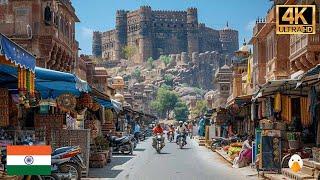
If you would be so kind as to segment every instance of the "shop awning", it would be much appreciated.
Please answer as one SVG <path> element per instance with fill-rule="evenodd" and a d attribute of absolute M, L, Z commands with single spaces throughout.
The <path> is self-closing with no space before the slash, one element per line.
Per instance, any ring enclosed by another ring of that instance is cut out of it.
<path fill-rule="evenodd" d="M 30 70 L 33 72 L 35 72 L 36 61 L 34 56 L 24 49 L 18 45 L 2 34 L 0 32 L 0 56 L 4 56 L 6 60 L 7 60 L 23 68 Z"/>
<path fill-rule="evenodd" d="M 79 96 L 82 92 L 86 93 L 90 91 L 90 88 L 87 82 L 82 80 L 75 75 L 73 74 L 57 71 L 37 67 L 35 68 L 36 80 L 36 88 L 40 93 L 41 91 L 41 96 L 44 98 L 48 98 L 50 97 L 55 98 L 61 94 L 70 93 L 74 95 Z"/>
<path fill-rule="evenodd" d="M 251 93 L 250 95 L 245 95 L 236 97 L 227 102 L 227 106 L 225 107 L 228 107 L 234 104 L 239 105 L 237 106 L 241 106 L 251 103 L 252 97 Z"/>
<path fill-rule="evenodd" d="M 320 64 L 317 65 L 313 68 L 299 76 L 298 79 L 297 87 L 300 87 L 301 85 L 305 86 L 312 85 L 316 83 L 320 82 Z"/>
<path fill-rule="evenodd" d="M 95 100 L 96 101 L 102 106 L 105 108 L 110 109 L 114 108 L 113 104 L 112 104 L 111 100 L 106 100 L 98 98 L 94 98 Z"/>
<path fill-rule="evenodd" d="M 118 113 L 123 110 L 122 107 L 121 103 L 115 100 L 111 99 L 111 100 L 114 110 Z"/>
<path fill-rule="evenodd" d="M 11 89 L 17 89 L 18 84 L 17 75 L 17 68 L 12 66 L 0 64 L 0 85 L 1 87 L 5 87 Z"/>
<path fill-rule="evenodd" d="M 276 92 L 288 92 L 289 94 L 292 93 L 298 93 L 300 92 L 296 87 L 298 80 L 296 79 L 285 79 L 281 80 L 271 80 L 266 83 L 260 87 L 260 89 L 254 93 L 252 99 L 254 100 L 260 97 L 271 95 L 275 93 Z"/>

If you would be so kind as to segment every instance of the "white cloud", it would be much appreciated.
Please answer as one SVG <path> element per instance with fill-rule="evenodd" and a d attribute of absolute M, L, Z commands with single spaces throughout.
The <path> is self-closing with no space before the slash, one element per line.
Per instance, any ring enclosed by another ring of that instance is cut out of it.
<path fill-rule="evenodd" d="M 93 31 L 94 30 L 87 27 L 82 27 L 81 30 L 81 37 L 82 35 L 84 39 L 85 38 L 91 39 L 92 37 Z"/>
<path fill-rule="evenodd" d="M 255 26 L 256 22 L 256 20 L 252 20 L 249 22 L 248 23 L 246 27 L 247 32 L 248 31 L 252 31 L 254 26 Z"/>

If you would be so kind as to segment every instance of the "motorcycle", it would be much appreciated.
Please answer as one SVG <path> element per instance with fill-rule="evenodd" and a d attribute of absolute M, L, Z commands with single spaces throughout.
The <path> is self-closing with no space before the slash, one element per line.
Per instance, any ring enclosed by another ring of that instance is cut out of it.
<path fill-rule="evenodd" d="M 178 137 L 177 141 L 180 148 L 181 150 L 185 144 L 186 146 L 185 140 L 183 134 L 181 134 L 179 135 L 178 135 L 177 139 Z"/>
<path fill-rule="evenodd" d="M 82 159 L 80 155 L 80 148 L 78 147 L 63 147 L 61 148 L 55 149 L 51 155 L 51 175 L 41 175 L 25 176 L 26 179 L 43 180 L 77 180 L 81 179 L 81 170 L 86 167 L 85 166 Z M 6 150 L 2 150 L 1 155 L 1 163 L 5 165 L 6 165 Z M 4 166 L 4 167 L 6 171 L 6 166 Z"/>
<path fill-rule="evenodd" d="M 158 133 L 155 137 L 156 143 L 154 148 L 156 149 L 157 153 L 159 153 L 160 155 L 161 150 L 164 146 L 163 142 L 162 141 L 162 135 Z"/>
<path fill-rule="evenodd" d="M 113 148 L 113 152 L 117 153 L 120 152 L 124 154 L 127 153 L 132 155 L 133 153 L 134 145 L 132 141 L 134 139 L 133 136 L 124 136 L 120 138 L 119 138 L 115 136 L 111 136 L 109 133 L 106 137 L 110 144 L 110 148 L 111 147 Z"/>
<path fill-rule="evenodd" d="M 80 147 L 76 146 L 70 146 L 68 147 L 64 147 L 58 148 L 53 151 L 51 160 L 52 162 L 52 168 L 53 172 L 59 179 L 63 180 L 72 179 L 76 180 L 81 179 L 81 172 L 85 167 L 82 157 L 81 156 L 80 157 L 81 151 Z"/>
<path fill-rule="evenodd" d="M 135 149 L 138 143 L 138 140 L 133 136 L 135 135 L 130 134 L 125 136 L 128 137 L 128 138 L 132 143 L 134 147 L 132 148 Z"/>
<path fill-rule="evenodd" d="M 168 134 L 168 138 L 169 142 L 172 142 L 174 140 L 174 136 L 172 131 L 169 131 Z"/>
<path fill-rule="evenodd" d="M 138 138 L 140 141 L 144 141 L 146 139 L 145 132 L 141 132 L 140 134 L 139 132 Z"/>

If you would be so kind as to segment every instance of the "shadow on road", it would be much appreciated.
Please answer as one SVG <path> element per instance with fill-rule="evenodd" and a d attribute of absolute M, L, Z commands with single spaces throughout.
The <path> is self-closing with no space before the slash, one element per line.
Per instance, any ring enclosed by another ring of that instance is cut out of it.
<path fill-rule="evenodd" d="M 161 153 L 156 153 L 162 155 L 170 154 L 172 153 L 164 152 L 159 152 Z"/>
<path fill-rule="evenodd" d="M 92 178 L 116 178 L 123 170 L 119 168 L 120 169 L 112 169 L 117 166 L 122 165 L 131 160 L 134 157 L 131 155 L 129 156 L 113 156 L 111 162 L 112 163 L 106 164 L 108 165 L 103 168 L 90 168 L 89 173 L 89 177 Z"/>
<path fill-rule="evenodd" d="M 134 149 L 134 151 L 145 151 L 147 149 L 143 148 L 138 148 Z"/>
<path fill-rule="evenodd" d="M 183 150 L 188 150 L 193 148 L 187 147 L 185 148 L 180 149 Z M 181 148 L 176 148 L 179 149 Z"/>

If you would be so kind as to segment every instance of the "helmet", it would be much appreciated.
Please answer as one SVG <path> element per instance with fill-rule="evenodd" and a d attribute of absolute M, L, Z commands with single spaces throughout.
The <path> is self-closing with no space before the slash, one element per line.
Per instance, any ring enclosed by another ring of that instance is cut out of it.
<path fill-rule="evenodd" d="M 183 121 L 179 121 L 179 124 L 183 124 Z"/>
<path fill-rule="evenodd" d="M 185 122 L 184 121 L 184 125 L 187 125 L 189 123 Z"/>

